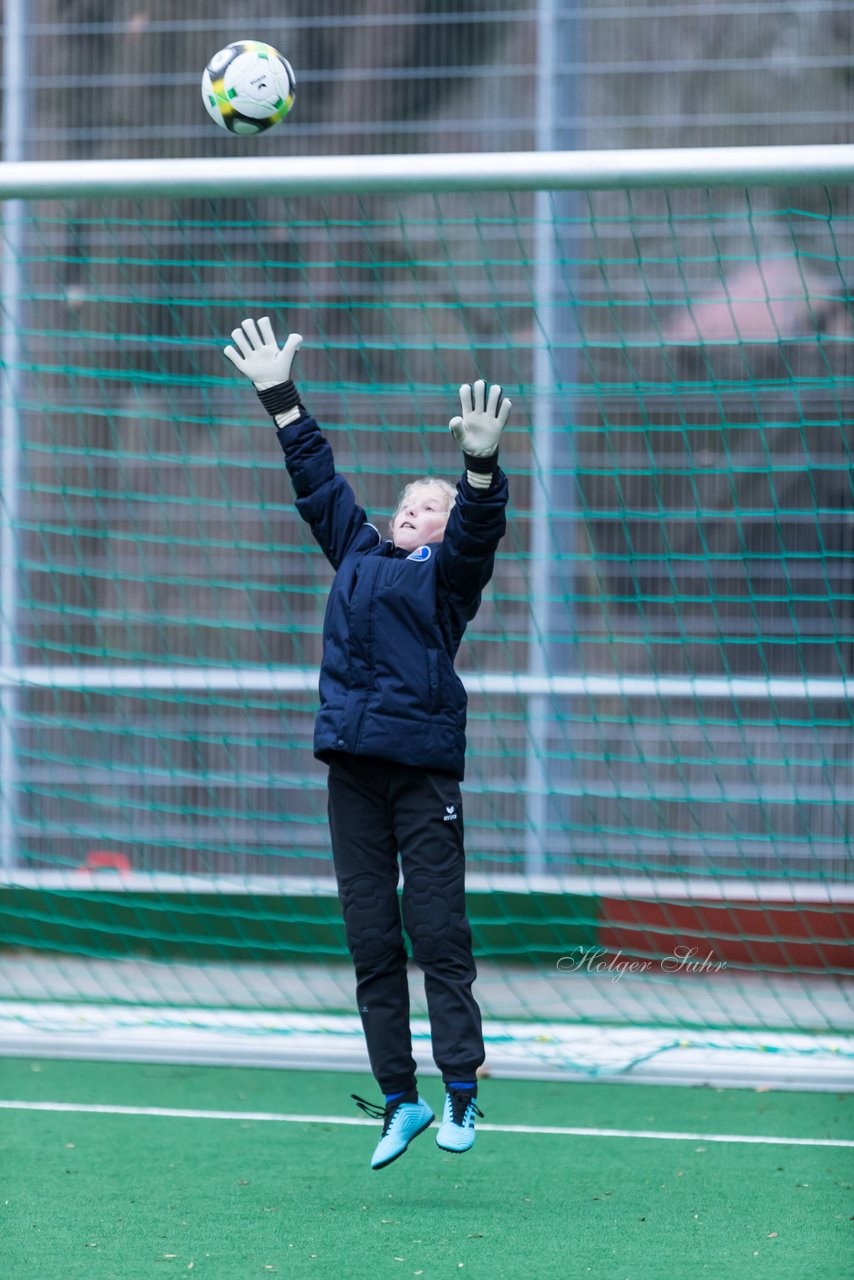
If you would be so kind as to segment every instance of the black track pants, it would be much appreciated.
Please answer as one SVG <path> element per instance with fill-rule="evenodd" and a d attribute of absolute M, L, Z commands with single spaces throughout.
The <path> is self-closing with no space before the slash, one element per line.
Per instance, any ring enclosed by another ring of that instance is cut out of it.
<path fill-rule="evenodd" d="M 412 1054 L 407 962 L 398 896 L 398 853 L 403 873 L 402 916 L 414 960 L 424 974 L 434 1060 L 445 1082 L 473 1080 L 484 1059 L 480 1012 L 470 989 L 477 974 L 472 955 L 470 928 L 465 914 L 463 824 L 460 787 L 452 776 L 375 759 L 342 755 L 331 758 L 329 777 L 329 819 L 334 861 L 347 938 L 356 973 L 356 993 L 373 1073 L 384 1094 L 412 1088 L 416 1066 Z"/>

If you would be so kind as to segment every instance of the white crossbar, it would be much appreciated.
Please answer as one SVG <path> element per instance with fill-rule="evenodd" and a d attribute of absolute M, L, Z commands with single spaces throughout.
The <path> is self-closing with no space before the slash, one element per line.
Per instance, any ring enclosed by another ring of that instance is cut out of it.
<path fill-rule="evenodd" d="M 529 697 L 538 696 L 574 696 L 634 698 L 811 701 L 854 701 L 854 680 L 845 678 L 705 677 L 594 675 L 541 675 L 461 672 L 461 678 L 469 694 Z M 249 693 L 317 692 L 318 674 L 316 668 L 242 668 L 66 666 L 27 666 L 0 668 L 0 688 L 40 688 L 103 691 L 159 690 Z"/>

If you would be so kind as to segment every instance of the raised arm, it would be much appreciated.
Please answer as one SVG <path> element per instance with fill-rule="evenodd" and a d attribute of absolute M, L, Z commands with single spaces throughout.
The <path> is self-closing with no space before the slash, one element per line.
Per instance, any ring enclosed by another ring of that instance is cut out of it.
<path fill-rule="evenodd" d="M 508 496 L 507 479 L 498 464 L 499 443 L 512 406 L 503 396 L 502 388 L 495 383 L 487 390 L 486 382 L 476 381 L 473 387 L 467 383 L 460 387 L 461 414 L 450 421 L 449 428 L 463 451 L 465 471 L 458 485 L 457 501 L 450 514 L 437 565 L 439 587 L 447 596 L 472 614 L 478 607 L 481 593 L 491 578 L 496 550 L 506 528 L 505 512 Z"/>
<path fill-rule="evenodd" d="M 291 376 L 293 358 L 302 343 L 302 336 L 292 332 L 280 349 L 268 317 L 246 319 L 231 334 L 234 344 L 224 347 L 224 354 L 238 370 L 252 382 L 264 407 L 276 423 L 278 437 L 295 490 L 297 511 L 309 525 L 315 538 L 333 567 L 337 569 L 345 554 L 358 546 L 358 540 L 364 538 L 366 546 L 375 545 L 380 535 L 368 522 L 347 481 L 335 471 L 332 449 L 313 418 L 305 410 Z"/>

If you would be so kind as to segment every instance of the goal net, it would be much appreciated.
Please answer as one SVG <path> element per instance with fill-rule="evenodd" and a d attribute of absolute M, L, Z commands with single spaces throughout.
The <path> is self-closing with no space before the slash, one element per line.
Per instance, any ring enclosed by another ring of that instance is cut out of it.
<path fill-rule="evenodd" d="M 823 178 L 757 151 L 755 171 L 670 152 L 667 179 L 626 156 L 437 157 L 354 162 L 266 162 L 264 179 L 221 160 L 186 165 L 184 178 L 153 162 L 126 165 L 120 188 L 106 166 L 15 166 L 4 187 L 0 704 L 0 1032 L 7 1051 L 361 1065 L 363 1054 L 329 854 L 324 769 L 311 754 L 323 612 L 332 573 L 298 516 L 270 420 L 220 350 L 243 317 L 270 314 L 277 334 L 304 333 L 295 378 L 371 520 L 384 525 L 406 480 L 429 473 L 457 479 L 460 457 L 447 428 L 461 381 L 498 380 L 515 404 L 501 457 L 512 487 L 509 525 L 492 582 L 457 659 L 470 701 L 465 805 L 470 906 L 491 1070 L 564 1076 L 744 1080 L 759 1076 L 837 1086 L 851 1055 L 854 906 L 850 857 L 854 803 L 854 315 L 852 304 L 851 148 L 834 148 Z M 423 1003 L 413 974 L 420 1067 L 431 1066 Z"/>

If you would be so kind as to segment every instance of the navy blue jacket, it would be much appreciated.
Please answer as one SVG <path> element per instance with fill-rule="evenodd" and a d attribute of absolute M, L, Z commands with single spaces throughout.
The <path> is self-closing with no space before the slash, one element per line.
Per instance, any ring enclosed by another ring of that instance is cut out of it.
<path fill-rule="evenodd" d="M 296 493 L 296 505 L 336 573 L 326 608 L 320 678 L 320 709 L 315 724 L 314 754 L 322 760 L 337 752 L 376 757 L 463 777 L 467 696 L 452 664 L 466 626 L 478 610 L 482 592 L 492 574 L 496 548 L 506 529 L 507 479 L 498 469 L 489 490 L 473 489 L 462 476 L 443 540 L 409 553 L 397 548 L 369 523 L 346 480 L 335 472 L 332 450 L 312 417 L 305 415 L 277 432 Z"/>

